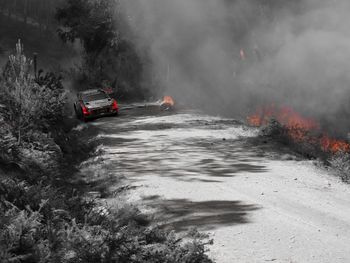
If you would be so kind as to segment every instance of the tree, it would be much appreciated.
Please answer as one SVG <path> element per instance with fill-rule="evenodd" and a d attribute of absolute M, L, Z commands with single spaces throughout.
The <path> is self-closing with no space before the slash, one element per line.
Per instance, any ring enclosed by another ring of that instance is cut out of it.
<path fill-rule="evenodd" d="M 122 21 L 117 12 L 119 10 L 118 1 L 114 0 L 66 0 L 65 4 L 58 9 L 55 16 L 62 26 L 58 31 L 59 35 L 64 42 L 74 42 L 79 39 L 82 42 L 85 52 L 82 75 L 80 83 L 85 87 L 90 86 L 96 87 L 101 86 L 106 82 L 119 93 L 124 97 L 143 97 L 144 93 L 141 88 L 142 68 L 142 62 L 134 46 L 128 38 L 120 29 Z"/>
<path fill-rule="evenodd" d="M 25 56 L 22 43 L 19 41 L 16 46 L 16 54 L 11 55 L 3 73 L 3 82 L 1 86 L 0 93 L 1 102 L 8 106 L 9 114 L 11 118 L 11 122 L 16 132 L 20 144 L 24 135 L 34 129 L 46 130 L 49 126 L 54 124 L 62 119 L 63 115 L 63 111 L 66 100 L 64 88 L 61 82 L 61 78 L 56 76 L 52 72 L 45 75 L 39 74 L 37 80 L 32 74 L 32 61 Z"/>
<path fill-rule="evenodd" d="M 104 49 L 115 45 L 118 38 L 117 23 L 118 23 L 113 10 L 116 10 L 117 6 L 116 1 L 112 0 L 67 0 L 65 6 L 58 9 L 56 15 L 56 19 L 60 22 L 63 27 L 58 31 L 60 36 L 64 42 L 73 42 L 77 39 L 81 40 L 84 46 L 85 51 L 90 55 L 94 54 L 96 56 Z"/>

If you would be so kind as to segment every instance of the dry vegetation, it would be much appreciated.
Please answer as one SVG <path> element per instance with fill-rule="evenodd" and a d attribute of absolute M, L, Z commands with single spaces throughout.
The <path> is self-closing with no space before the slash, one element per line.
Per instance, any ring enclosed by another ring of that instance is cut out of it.
<path fill-rule="evenodd" d="M 275 119 L 272 118 L 268 123 L 260 128 L 259 138 L 262 138 L 265 142 L 270 139 L 287 146 L 297 153 L 309 159 L 317 159 L 323 162 L 328 167 L 332 169 L 336 175 L 342 179 L 342 181 L 349 183 L 350 181 L 350 153 L 346 151 L 336 151 L 338 152 L 327 151 L 318 143 L 322 136 L 314 133 L 316 132 L 306 130 L 299 127 L 292 127 L 283 125 Z M 291 134 L 299 134 L 303 139 L 297 140 L 291 137 Z"/>

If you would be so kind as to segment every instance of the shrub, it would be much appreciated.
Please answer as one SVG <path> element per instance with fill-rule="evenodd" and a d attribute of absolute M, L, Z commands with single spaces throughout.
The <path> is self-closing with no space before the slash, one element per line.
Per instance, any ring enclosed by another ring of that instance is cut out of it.
<path fill-rule="evenodd" d="M 40 239 L 42 228 L 40 210 L 36 212 L 32 211 L 28 208 L 28 210 L 21 210 L 9 202 L 1 202 L 0 207 L 0 258 L 0 262 L 35 262 L 36 246 L 37 243 Z"/>
<path fill-rule="evenodd" d="M 285 127 L 278 122 L 278 121 L 274 119 L 270 119 L 267 125 L 261 127 L 259 134 L 259 136 L 265 137 L 269 137 L 277 140 L 283 142 L 288 143 L 287 131 Z"/>
<path fill-rule="evenodd" d="M 47 173 L 50 169 L 57 168 L 59 160 L 62 156 L 60 147 L 56 144 L 52 134 L 57 134 L 57 127 L 56 123 L 61 123 L 64 115 L 64 107 L 66 100 L 64 88 L 61 82 L 62 78 L 52 73 L 43 74 L 41 70 L 36 78 L 31 74 L 32 68 L 32 61 L 24 55 L 23 45 L 18 41 L 15 55 L 11 55 L 4 69 L 0 83 L 0 123 L 2 128 L 0 132 L 1 136 L 0 141 L 1 152 L 0 157 L 2 161 L 15 163 L 20 166 L 35 167 L 45 170 Z"/>
<path fill-rule="evenodd" d="M 66 101 L 64 89 L 61 83 L 61 78 L 56 76 L 52 73 L 48 73 L 44 76 L 39 75 L 38 80 L 31 74 L 32 68 L 32 61 L 24 56 L 23 46 L 19 40 L 16 46 L 16 55 L 11 55 L 3 73 L 3 81 L 0 87 L 1 99 L 0 103 L 5 104 L 9 110 L 10 120 L 20 142 L 23 133 L 24 134 L 33 129 L 38 129 L 42 131 L 47 131 L 47 128 L 55 121 L 62 119 L 64 106 Z"/>
<path fill-rule="evenodd" d="M 350 183 L 350 154 L 348 153 L 339 152 L 331 158 L 329 162 L 331 167 L 335 170 L 336 175 L 337 175 L 345 182 Z"/>
<path fill-rule="evenodd" d="M 313 133 L 298 126 L 289 126 L 283 125 L 275 119 L 271 119 L 266 125 L 261 127 L 260 131 L 259 136 L 265 139 L 268 138 L 272 139 L 277 142 L 289 146 L 293 150 L 298 153 L 308 158 L 320 158 L 326 160 L 329 156 L 329 154 L 321 149 L 321 146 L 319 142 L 319 135 Z"/>
<path fill-rule="evenodd" d="M 97 204 L 85 201 L 77 196 L 68 198 L 68 194 L 40 184 L 32 185 L 22 181 L 1 180 L 0 189 L 2 198 L 0 202 L 0 262 L 18 262 L 22 261 L 31 262 L 89 262 L 93 263 L 100 262 L 133 262 L 137 263 L 150 262 L 167 262 L 171 263 L 180 262 L 189 263 L 212 262 L 205 254 L 206 250 L 206 245 L 210 243 L 205 235 L 201 235 L 196 231 L 192 231 L 180 237 L 173 232 L 167 232 L 156 227 L 148 227 L 144 225 L 145 219 L 140 220 L 141 214 L 137 208 L 128 205 L 118 210 L 112 210 L 104 209 L 103 214 L 100 209 L 95 209 Z M 77 214 L 77 210 L 81 212 L 81 216 Z"/>

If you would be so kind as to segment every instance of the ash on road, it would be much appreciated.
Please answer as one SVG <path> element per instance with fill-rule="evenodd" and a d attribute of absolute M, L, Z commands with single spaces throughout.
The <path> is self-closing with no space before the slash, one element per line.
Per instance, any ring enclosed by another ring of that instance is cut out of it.
<path fill-rule="evenodd" d="M 134 105 L 126 108 L 119 118 L 111 118 L 101 119 L 91 124 L 97 126 L 101 132 L 97 139 L 102 143 L 103 157 L 107 162 L 108 169 L 118 175 L 122 174 L 135 189 L 130 191 L 129 198 L 140 203 L 148 213 L 154 213 L 159 223 L 172 227 L 179 231 L 195 227 L 210 234 L 215 242 L 209 254 L 218 262 L 310 262 L 321 263 L 350 262 L 350 189 L 323 170 L 308 161 L 298 161 L 291 158 L 278 158 L 282 156 L 249 143 L 249 138 L 256 136 L 256 130 L 251 129 L 234 120 L 208 116 L 192 111 L 184 111 L 170 114 L 162 113 L 151 107 L 142 108 Z"/>

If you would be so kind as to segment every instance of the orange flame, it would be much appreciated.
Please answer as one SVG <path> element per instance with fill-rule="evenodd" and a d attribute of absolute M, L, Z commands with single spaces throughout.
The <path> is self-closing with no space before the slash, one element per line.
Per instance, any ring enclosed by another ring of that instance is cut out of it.
<path fill-rule="evenodd" d="M 330 152 L 334 153 L 341 152 L 350 152 L 350 146 L 347 142 L 340 140 L 333 139 L 328 137 L 327 135 L 323 135 L 323 136 L 320 140 L 321 147 L 324 152 Z"/>
<path fill-rule="evenodd" d="M 324 152 L 334 153 L 341 152 L 350 152 L 350 144 L 343 140 L 339 140 L 331 138 L 323 132 L 322 138 L 310 135 L 312 131 L 320 133 L 320 125 L 315 121 L 311 119 L 303 117 L 298 113 L 287 107 L 278 108 L 272 105 L 258 110 L 258 111 L 247 118 L 248 123 L 253 126 L 258 127 L 265 125 L 272 119 L 276 120 L 286 128 L 287 134 L 293 141 L 298 143 L 302 142 L 306 142 L 311 143 L 315 145 L 319 145 Z"/>
<path fill-rule="evenodd" d="M 169 105 L 173 107 L 175 104 L 175 103 L 172 97 L 170 96 L 164 96 L 163 99 L 162 103 L 160 104 L 165 105 Z"/>

